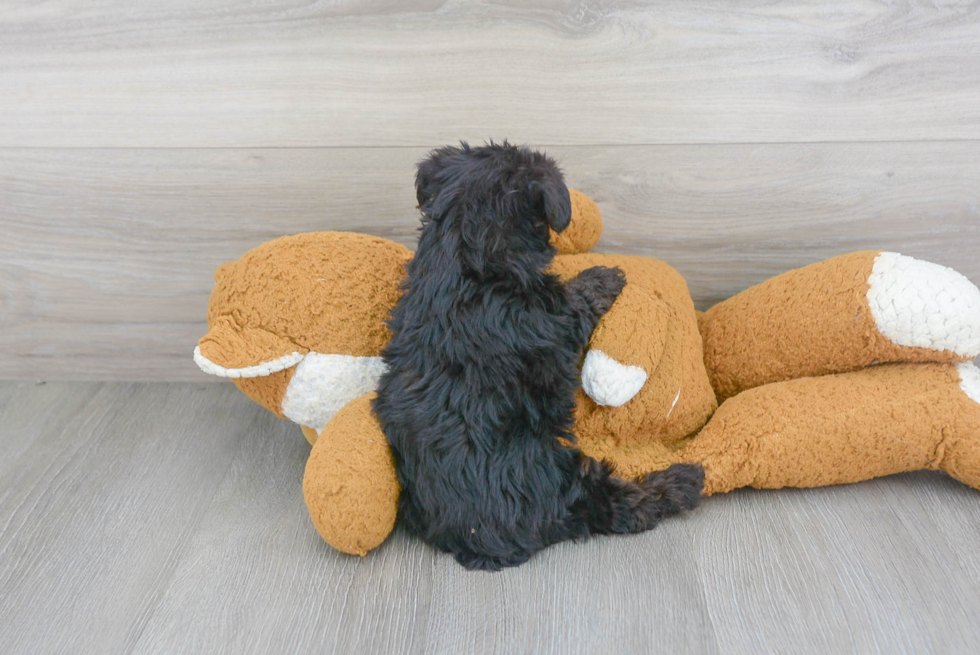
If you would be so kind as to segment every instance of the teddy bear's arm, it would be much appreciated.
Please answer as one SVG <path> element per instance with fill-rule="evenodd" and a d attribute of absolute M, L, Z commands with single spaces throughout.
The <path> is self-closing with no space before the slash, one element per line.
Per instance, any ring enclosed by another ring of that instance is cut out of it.
<path fill-rule="evenodd" d="M 866 250 L 841 256 L 779 275 L 714 306 L 700 317 L 705 363 L 719 402 L 746 389 L 776 381 L 855 370 L 880 362 L 954 362 L 971 360 L 980 354 L 980 290 L 961 274 L 945 267 L 892 253 Z"/>
<path fill-rule="evenodd" d="M 717 406 L 702 360 L 702 346 L 693 304 L 684 278 L 668 264 L 648 258 L 590 253 L 556 257 L 552 270 L 566 280 L 593 266 L 617 267 L 624 271 L 627 281 L 625 288 L 593 332 L 582 368 L 582 384 L 585 394 L 579 396 L 576 415 L 576 435 L 593 441 L 608 440 L 620 446 L 653 442 L 673 443 L 700 428 Z"/>
<path fill-rule="evenodd" d="M 973 363 L 949 364 L 897 364 L 879 366 L 855 372 L 774 383 L 748 390 L 725 402 L 703 429 L 682 448 L 672 452 L 656 447 L 595 453 L 612 461 L 623 475 L 636 476 L 679 462 L 700 462 L 705 468 L 705 495 L 747 486 L 760 488 L 811 487 L 853 482 L 896 473 L 925 469 L 940 470 L 980 490 L 980 372 Z"/>
<path fill-rule="evenodd" d="M 394 528 L 400 491 L 392 454 L 384 433 L 371 408 L 373 392 L 350 402 L 329 422 L 313 445 L 305 470 L 303 492 L 312 521 L 324 540 L 340 551 L 363 556 L 383 542 Z"/>

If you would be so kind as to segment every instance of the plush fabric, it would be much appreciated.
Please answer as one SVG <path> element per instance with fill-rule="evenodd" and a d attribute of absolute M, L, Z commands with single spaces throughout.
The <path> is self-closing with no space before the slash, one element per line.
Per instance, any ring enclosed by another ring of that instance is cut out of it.
<path fill-rule="evenodd" d="M 302 426 L 310 427 L 319 433 L 339 410 L 352 400 L 375 389 L 385 367 L 380 357 L 357 357 L 349 355 L 323 354 L 310 351 L 298 364 L 281 400 L 281 409 L 284 416 Z"/>
<path fill-rule="evenodd" d="M 561 252 L 551 269 L 566 279 L 594 265 L 617 266 L 626 273 L 627 286 L 592 334 L 577 399 L 575 431 L 579 447 L 590 456 L 611 461 L 622 476 L 635 477 L 684 461 L 704 464 L 706 495 L 746 486 L 769 488 L 837 484 L 917 469 L 937 469 L 980 489 L 980 371 L 969 361 L 980 354 L 980 289 L 953 270 L 893 253 L 866 251 L 848 254 L 779 275 L 698 314 L 682 277 L 666 263 L 646 258 L 587 253 L 602 232 L 599 209 L 585 196 L 572 191 L 572 225 L 552 240 Z M 403 267 L 413 253 L 384 239 L 358 234 L 323 232 L 276 239 L 219 268 L 208 317 L 209 329 L 194 357 L 205 372 L 231 378 L 245 393 L 271 411 L 299 422 L 313 446 L 304 481 L 304 494 L 316 529 L 336 549 L 361 555 L 380 545 L 394 526 L 399 491 L 390 452 L 365 392 L 379 371 L 372 363 L 389 337 L 384 320 L 397 299 Z"/>
<path fill-rule="evenodd" d="M 616 407 L 622 406 L 636 395 L 646 382 L 648 377 L 647 373 L 640 367 L 621 364 L 597 348 L 593 348 L 587 354 L 582 365 L 581 376 L 582 389 L 598 405 Z"/>
<path fill-rule="evenodd" d="M 974 488 L 980 488 L 980 404 L 963 389 L 964 380 L 972 379 L 978 369 L 971 363 L 958 365 L 897 363 L 877 366 L 858 371 L 777 382 L 744 391 L 723 403 L 702 431 L 676 452 L 657 445 L 628 451 L 604 448 L 584 439 L 580 445 L 585 451 L 611 459 L 623 475 L 636 475 L 677 462 L 700 462 L 705 468 L 705 495 L 709 495 L 747 486 L 762 488 L 811 487 L 860 481 L 880 475 L 925 469 L 942 470 Z"/>
<path fill-rule="evenodd" d="M 383 541 L 394 527 L 400 490 L 391 454 L 383 432 L 371 412 L 372 393 L 356 399 L 344 407 L 330 422 L 313 445 L 306 469 L 303 490 L 314 526 L 323 535 L 330 535 L 329 542 L 337 549 L 350 554 L 364 555 Z"/>
<path fill-rule="evenodd" d="M 956 362 L 974 358 L 980 349 L 980 292 L 967 279 L 950 269 L 904 257 L 915 264 L 890 271 L 886 285 L 874 271 L 878 261 L 896 261 L 898 255 L 876 251 L 862 251 L 839 256 L 776 276 L 708 309 L 701 321 L 706 367 L 720 402 L 752 387 L 781 380 L 855 370 L 883 362 Z M 889 337 L 914 333 L 923 337 L 914 343 L 899 343 Z M 880 331 L 871 305 L 887 317 Z M 958 300 L 943 303 L 936 299 L 952 292 Z M 920 294 L 930 302 L 911 305 Z M 921 347 L 932 342 L 933 335 L 936 347 Z M 958 342 L 956 350 L 946 347 Z"/>

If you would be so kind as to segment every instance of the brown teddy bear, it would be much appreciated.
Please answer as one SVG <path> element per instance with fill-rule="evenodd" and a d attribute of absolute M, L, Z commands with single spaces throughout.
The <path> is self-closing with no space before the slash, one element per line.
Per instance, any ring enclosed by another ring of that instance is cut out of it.
<path fill-rule="evenodd" d="M 566 279 L 594 265 L 617 266 L 627 274 L 627 286 L 594 332 L 583 364 L 575 427 L 579 447 L 590 456 L 611 461 L 623 477 L 637 477 L 677 462 L 697 462 L 705 466 L 705 495 L 747 486 L 766 488 L 823 486 L 919 469 L 938 469 L 980 489 L 980 371 L 969 361 L 980 355 L 980 290 L 956 271 L 893 253 L 873 251 L 851 253 L 779 275 L 701 313 L 696 311 L 684 280 L 670 265 L 648 258 L 587 253 L 599 239 L 602 223 L 598 207 L 584 195 L 572 190 L 573 218 L 569 229 L 551 237 L 559 252 L 553 270 Z M 245 394 L 277 415 L 298 422 L 312 445 L 303 489 L 313 522 L 325 540 L 343 552 L 364 555 L 383 541 L 395 525 L 399 488 L 386 438 L 370 409 L 370 396 L 383 369 L 379 354 L 390 336 L 384 321 L 398 298 L 400 281 L 412 251 L 385 239 L 354 233 L 322 232 L 279 238 L 217 269 L 208 316 L 209 330 L 194 353 L 203 371 L 232 379 Z"/>

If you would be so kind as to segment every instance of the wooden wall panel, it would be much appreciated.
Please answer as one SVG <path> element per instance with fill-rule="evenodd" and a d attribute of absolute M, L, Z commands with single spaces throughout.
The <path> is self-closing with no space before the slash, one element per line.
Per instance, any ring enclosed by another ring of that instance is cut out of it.
<path fill-rule="evenodd" d="M 180 0 L 163 5 L 105 0 L 54 0 L 40 4 L 18 0 L 0 9 L 0 377 L 59 377 L 93 379 L 200 379 L 186 354 L 201 332 L 214 266 L 280 234 L 319 229 L 357 229 L 412 244 L 416 221 L 411 186 L 413 164 L 430 147 L 463 139 L 503 138 L 545 147 L 562 159 L 571 183 L 597 198 L 608 220 L 602 250 L 662 257 L 682 270 L 701 308 L 785 269 L 856 248 L 883 247 L 947 263 L 978 280 L 980 193 L 980 13 L 976 2 L 938 3 L 859 0 L 721 3 L 704 0 L 574 2 L 567 0 L 444 2 L 439 0 L 242 3 L 229 0 Z"/>
<path fill-rule="evenodd" d="M 425 148 L 224 149 L 0 149 L 0 377 L 29 378 L 202 380 L 189 355 L 201 335 L 214 268 L 260 243 L 283 234 L 330 229 L 369 232 L 413 246 L 417 222 L 412 185 L 413 167 Z M 598 250 L 657 257 L 672 263 L 687 277 L 697 304 L 702 308 L 782 271 L 851 250 L 878 247 L 938 261 L 980 281 L 980 142 L 924 143 L 545 147 L 563 163 L 569 183 L 594 197 L 605 214 L 606 230 Z"/>
<path fill-rule="evenodd" d="M 56 0 L 6 3 L 0 13 L 0 146 L 197 147 L 434 145 L 462 138 L 496 137 L 555 144 L 649 144 L 980 139 L 980 13 L 975 2 L 911 2 L 856 0 L 733 3 L 697 0 L 579 2 L 567 0 L 499 0 L 492 2 L 442 2 L 438 0 L 244 3 L 221 0 L 139 3 L 116 0 Z"/>

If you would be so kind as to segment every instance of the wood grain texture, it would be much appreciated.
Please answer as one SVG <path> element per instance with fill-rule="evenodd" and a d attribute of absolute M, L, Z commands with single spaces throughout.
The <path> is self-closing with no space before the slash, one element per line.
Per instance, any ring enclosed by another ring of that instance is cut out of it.
<path fill-rule="evenodd" d="M 426 151 L 419 148 L 312 149 L 0 149 L 0 371 L 0 378 L 202 380 L 188 353 L 206 330 L 204 321 L 214 268 L 279 235 L 316 230 L 353 230 L 379 235 L 413 247 L 418 222 L 412 185 L 414 164 Z M 701 309 L 783 271 L 855 249 L 882 248 L 944 263 L 980 283 L 980 142 L 949 143 L 547 147 L 562 162 L 570 185 L 592 195 L 605 215 L 606 228 L 597 250 L 661 258 L 675 266 L 686 278 Z"/>
<path fill-rule="evenodd" d="M 600 538 L 548 548 L 524 566 L 497 574 L 470 573 L 401 532 L 364 559 L 339 554 L 321 541 L 311 526 L 302 498 L 301 479 L 309 447 L 294 425 L 276 419 L 227 385 L 31 383 L 0 383 L 0 437 L 5 449 L 0 462 L 0 651 L 12 653 L 451 653 L 723 653 L 732 655 L 787 652 L 973 653 L 980 636 L 980 549 L 980 493 L 940 474 L 920 473 L 825 489 L 738 492 L 708 499 L 698 511 L 639 536 Z"/>
<path fill-rule="evenodd" d="M 35 385 L 29 383 L 3 386 L 10 399 L 0 406 L 0 431 L 4 449 L 0 476 L 0 651 L 12 653 L 124 652 L 138 636 L 147 615 L 155 605 L 160 586 L 170 578 L 187 540 L 194 532 L 216 488 L 214 481 L 228 468 L 235 443 L 242 433 L 267 426 L 271 418 L 234 412 L 237 390 L 212 386 L 156 387 Z"/>
<path fill-rule="evenodd" d="M 475 3 L 437 0 L 244 3 L 215 0 L 133 4 L 115 0 L 54 0 L 40 4 L 24 0 L 3 5 L 0 22 L 0 146 L 197 147 L 434 145 L 462 138 L 502 137 L 547 144 L 597 144 L 920 140 L 980 138 L 980 5 L 974 1 L 940 2 L 854 0 L 720 3 L 706 0 L 580 2 L 576 0 L 500 0 Z"/>

